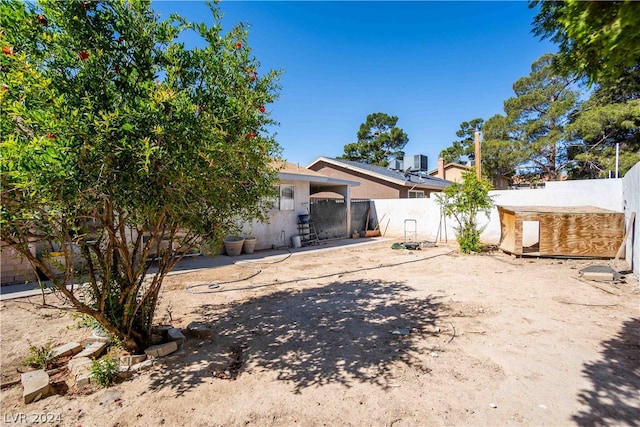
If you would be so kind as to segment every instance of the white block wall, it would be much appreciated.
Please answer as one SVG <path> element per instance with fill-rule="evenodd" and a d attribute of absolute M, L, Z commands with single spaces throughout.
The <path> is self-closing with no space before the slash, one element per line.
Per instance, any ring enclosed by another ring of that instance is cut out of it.
<path fill-rule="evenodd" d="M 640 163 L 638 163 L 623 177 L 623 201 L 625 213 L 625 224 L 629 224 L 632 211 L 636 213 L 635 221 L 635 225 L 633 230 L 627 241 L 626 252 L 626 259 L 633 270 L 636 277 L 640 278 Z"/>
<path fill-rule="evenodd" d="M 628 221 L 631 210 L 640 216 L 640 162 L 621 179 L 609 179 L 551 182 L 547 183 L 545 188 L 537 189 L 492 191 L 490 195 L 494 198 L 495 205 L 518 206 L 594 206 L 618 212 L 625 212 Z M 440 208 L 434 197 L 426 199 L 386 199 L 373 201 L 374 211 L 380 221 L 382 231 L 386 237 L 393 237 L 402 240 L 405 234 L 405 219 L 415 219 L 417 226 L 417 240 L 435 240 L 441 222 L 445 221 L 440 215 Z M 498 244 L 500 239 L 500 224 L 497 210 L 494 206 L 489 216 L 480 215 L 479 224 L 486 227 L 481 235 L 484 243 Z M 639 253 L 640 220 L 636 218 L 635 229 L 635 242 L 627 244 L 627 260 L 637 276 L 640 264 Z M 453 228 L 456 224 L 454 218 L 446 218 L 446 233 L 449 241 L 455 241 L 455 232 Z M 525 230 L 524 241 L 537 241 L 537 230 Z M 408 240 L 413 240 L 414 222 L 406 222 Z"/>

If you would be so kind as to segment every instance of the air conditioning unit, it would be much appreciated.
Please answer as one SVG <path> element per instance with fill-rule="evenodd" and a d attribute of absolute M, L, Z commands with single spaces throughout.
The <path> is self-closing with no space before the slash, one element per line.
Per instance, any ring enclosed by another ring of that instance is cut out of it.
<path fill-rule="evenodd" d="M 389 169 L 401 171 L 404 169 L 404 163 L 403 159 L 394 159 L 390 162 Z"/>
<path fill-rule="evenodd" d="M 418 154 L 419 155 L 405 156 L 404 162 L 406 166 L 410 166 L 412 169 L 412 171 L 428 171 L 428 158 L 426 155 Z"/>

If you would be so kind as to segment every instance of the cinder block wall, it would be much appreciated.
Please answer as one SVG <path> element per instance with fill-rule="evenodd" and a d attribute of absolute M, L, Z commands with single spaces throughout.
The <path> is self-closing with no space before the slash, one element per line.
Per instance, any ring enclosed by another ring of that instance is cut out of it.
<path fill-rule="evenodd" d="M 618 212 L 625 212 L 627 224 L 633 211 L 640 216 L 640 162 L 626 174 L 624 178 L 574 181 L 548 182 L 545 188 L 537 189 L 491 191 L 496 205 L 517 206 L 594 206 Z M 455 242 L 455 219 L 446 217 L 446 228 L 435 196 L 429 199 L 377 199 L 372 201 L 377 218 L 384 218 L 380 226 L 386 237 L 392 237 L 400 240 L 404 239 L 406 219 L 415 219 L 417 224 L 417 240 L 435 240 L 439 227 L 441 236 L 447 235 L 449 241 Z M 485 243 L 498 244 L 500 239 L 500 224 L 497 208 L 493 208 L 488 216 L 480 215 L 479 225 L 485 227 L 481 238 Z M 640 274 L 640 219 L 636 218 L 633 236 L 627 241 L 626 256 L 627 261 L 633 269 L 635 276 Z M 413 223 L 409 223 L 408 228 L 409 240 L 413 240 Z M 523 235 L 524 239 L 537 239 L 537 236 Z"/>
<path fill-rule="evenodd" d="M 28 261 L 13 248 L 6 246 L 5 242 L 0 242 L 1 251 L 0 256 L 0 282 L 2 285 L 7 284 L 23 283 L 28 282 L 33 282 L 37 280 L 36 274 Z M 35 256 L 35 246 L 30 246 L 31 251 Z"/>
<path fill-rule="evenodd" d="M 629 224 L 631 217 L 631 213 L 635 211 L 635 224 L 630 236 L 627 241 L 626 252 L 626 259 L 633 270 L 636 277 L 640 278 L 640 163 L 638 163 L 623 177 L 623 200 L 625 215 L 625 224 Z"/>

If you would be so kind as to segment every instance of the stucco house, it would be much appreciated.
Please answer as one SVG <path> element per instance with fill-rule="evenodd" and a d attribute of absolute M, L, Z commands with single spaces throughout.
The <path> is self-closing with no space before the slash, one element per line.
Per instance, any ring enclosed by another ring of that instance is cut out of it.
<path fill-rule="evenodd" d="M 474 168 L 472 163 L 465 165 L 457 163 L 445 163 L 444 158 L 438 158 L 438 167 L 428 172 L 429 175 L 435 177 L 447 180 L 449 181 L 461 183 L 463 173 L 467 171 L 473 171 Z M 509 188 L 509 178 L 500 175 L 496 175 L 490 178 L 494 190 L 504 190 Z"/>
<path fill-rule="evenodd" d="M 291 237 L 299 234 L 298 221 L 298 215 L 309 213 L 310 196 L 315 193 L 327 192 L 341 194 L 346 202 L 351 200 L 350 189 L 361 184 L 355 181 L 328 177 L 319 173 L 291 163 L 277 161 L 273 165 L 279 172 L 278 197 L 273 202 L 272 207 L 268 214 L 269 221 L 264 223 L 257 222 L 243 225 L 243 234 L 253 236 L 257 238 L 255 249 L 269 249 L 273 247 L 291 246 Z M 0 254 L 1 260 L 1 284 L 11 284 L 37 281 L 37 275 L 27 260 L 2 242 Z M 347 209 L 346 218 L 342 220 L 343 224 L 334 224 L 339 228 L 344 228 L 342 235 L 347 236 L 350 232 L 351 214 L 350 203 L 346 203 Z M 31 248 L 33 253 L 38 252 L 34 243 Z"/>
<path fill-rule="evenodd" d="M 244 225 L 242 233 L 258 238 L 256 249 L 269 249 L 273 247 L 291 246 L 291 237 L 300 234 L 298 224 L 298 215 L 310 213 L 310 198 L 313 194 L 322 193 L 337 193 L 344 197 L 347 213 L 344 224 L 339 226 L 344 228 L 344 236 L 349 236 L 351 219 L 350 202 L 353 190 L 360 185 L 359 181 L 325 175 L 289 162 L 278 162 L 273 165 L 279 169 L 278 199 L 272 203 L 272 208 L 268 213 L 269 222 L 261 223 L 255 221 L 251 224 Z"/>
<path fill-rule="evenodd" d="M 469 166 L 457 163 L 445 163 L 445 160 L 442 158 L 438 158 L 438 167 L 428 172 L 429 176 L 430 176 L 458 183 L 462 182 L 462 176 L 464 172 L 474 170 Z"/>
<path fill-rule="evenodd" d="M 359 182 L 360 186 L 352 188 L 351 197 L 365 199 L 429 198 L 434 192 L 440 192 L 452 183 L 450 181 L 431 176 L 427 174 L 405 173 L 383 167 L 352 161 L 326 157 L 320 157 L 307 166 L 307 168 L 332 178 Z"/>

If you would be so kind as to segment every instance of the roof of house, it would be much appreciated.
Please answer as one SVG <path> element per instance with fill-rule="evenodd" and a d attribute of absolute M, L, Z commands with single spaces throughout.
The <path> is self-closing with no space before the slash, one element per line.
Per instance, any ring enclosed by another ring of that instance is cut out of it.
<path fill-rule="evenodd" d="M 377 166 L 364 163 L 346 160 L 321 156 L 306 167 L 309 168 L 318 163 L 323 162 L 371 176 L 396 184 L 406 186 L 433 189 L 440 189 L 445 188 L 451 184 L 451 181 L 446 180 L 426 175 L 407 174 L 381 166 Z"/>
<path fill-rule="evenodd" d="M 445 170 L 453 168 L 467 170 L 472 170 L 474 169 L 469 166 L 467 166 L 459 163 L 455 163 L 451 162 L 453 163 L 448 163 L 443 166 Z M 433 175 L 438 173 L 438 169 L 437 168 L 428 172 L 429 175 Z"/>
<path fill-rule="evenodd" d="M 288 180 L 305 181 L 315 183 L 323 183 L 337 185 L 359 186 L 361 182 L 328 177 L 320 173 L 283 160 L 274 160 L 271 165 L 278 170 L 280 179 L 283 180 Z"/>

